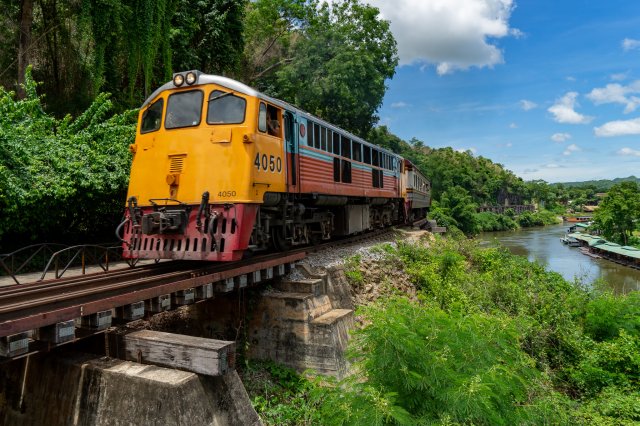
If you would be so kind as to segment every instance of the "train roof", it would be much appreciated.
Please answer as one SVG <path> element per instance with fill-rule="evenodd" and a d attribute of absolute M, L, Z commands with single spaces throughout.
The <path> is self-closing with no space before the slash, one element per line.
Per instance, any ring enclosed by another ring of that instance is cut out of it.
<path fill-rule="evenodd" d="M 189 87 L 194 87 L 206 84 L 214 84 L 228 88 L 233 91 L 261 99 L 304 117 L 322 125 L 332 130 L 337 131 L 360 143 L 374 147 L 388 154 L 401 159 L 405 158 L 387 149 L 374 144 L 305 111 L 286 102 L 266 95 L 243 83 L 227 77 L 202 73 L 199 71 L 191 71 L 197 74 L 197 79 L 196 83 Z M 162 92 L 186 86 L 175 86 L 173 79 L 157 89 L 146 99 L 141 108 L 145 107 L 153 101 Z M 185 74 L 190 71 L 185 71 L 180 74 Z"/>

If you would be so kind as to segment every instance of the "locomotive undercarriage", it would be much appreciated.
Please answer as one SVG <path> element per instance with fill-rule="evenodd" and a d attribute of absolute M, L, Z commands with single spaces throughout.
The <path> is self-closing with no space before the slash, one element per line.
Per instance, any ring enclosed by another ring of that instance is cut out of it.
<path fill-rule="evenodd" d="M 255 251 L 270 249 L 285 250 L 298 245 L 315 244 L 335 237 L 355 234 L 369 230 L 385 227 L 403 220 L 400 203 L 393 200 L 321 196 L 299 197 L 282 194 L 266 194 L 265 203 L 259 208 L 249 248 Z"/>
<path fill-rule="evenodd" d="M 260 251 L 272 249 L 283 251 L 295 246 L 313 244 L 336 237 L 351 235 L 406 221 L 402 200 L 379 199 L 332 196 L 300 196 L 281 194 L 267 194 L 263 204 L 210 204 L 208 194 L 204 192 L 200 205 L 188 205 L 175 200 L 152 200 L 152 206 L 138 207 L 135 198 L 130 199 L 125 214 L 125 220 L 118 229 L 123 231 L 124 253 L 125 258 L 184 259 L 223 261 L 239 260 L 247 251 Z"/>

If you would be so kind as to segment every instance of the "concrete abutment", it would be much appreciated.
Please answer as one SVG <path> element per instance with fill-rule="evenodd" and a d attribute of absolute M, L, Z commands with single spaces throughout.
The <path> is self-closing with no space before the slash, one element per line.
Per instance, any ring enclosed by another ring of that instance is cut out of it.
<path fill-rule="evenodd" d="M 0 365 L 0 425 L 179 425 L 183 424 L 226 425 L 260 425 L 261 421 L 252 406 L 243 384 L 235 370 L 218 377 L 204 376 L 189 372 L 109 358 L 100 355 L 57 351 L 46 354 L 38 354 Z M 341 269 L 317 275 L 303 266 L 298 266 L 297 280 L 282 280 L 252 288 L 245 288 L 167 313 L 156 315 L 148 327 L 155 329 L 209 338 L 244 341 L 244 355 L 250 359 L 271 360 L 301 371 L 311 369 L 318 373 L 342 377 L 347 369 L 344 353 L 353 323 L 353 310 L 349 286 Z"/>

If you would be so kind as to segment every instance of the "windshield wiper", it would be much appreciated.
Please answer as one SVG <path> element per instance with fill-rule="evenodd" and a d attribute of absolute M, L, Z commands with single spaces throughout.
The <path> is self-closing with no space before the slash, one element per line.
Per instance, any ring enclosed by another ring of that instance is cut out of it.
<path fill-rule="evenodd" d="M 231 95 L 234 93 L 232 92 L 227 92 L 223 94 L 222 94 L 208 100 L 208 102 L 211 102 L 217 100 L 226 96 Z"/>

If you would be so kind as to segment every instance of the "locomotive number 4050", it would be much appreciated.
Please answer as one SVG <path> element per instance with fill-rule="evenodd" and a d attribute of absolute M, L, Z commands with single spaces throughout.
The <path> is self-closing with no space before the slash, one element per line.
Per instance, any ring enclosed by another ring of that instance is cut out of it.
<path fill-rule="evenodd" d="M 258 152 L 255 157 L 254 166 L 260 171 L 265 171 L 276 172 L 280 173 L 282 170 L 282 161 L 281 157 L 272 155 L 262 154 Z"/>

